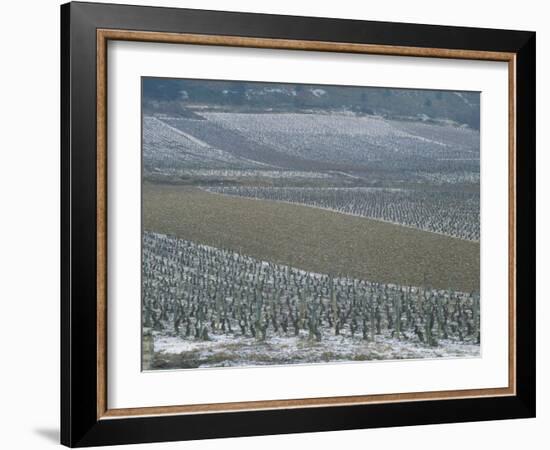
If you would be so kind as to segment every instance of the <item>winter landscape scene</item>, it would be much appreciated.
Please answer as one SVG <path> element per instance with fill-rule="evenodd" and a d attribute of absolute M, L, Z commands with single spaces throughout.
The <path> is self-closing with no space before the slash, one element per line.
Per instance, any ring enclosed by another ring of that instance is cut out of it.
<path fill-rule="evenodd" d="M 232 81 L 148 78 L 142 80 L 142 369 L 149 370 L 355 362 L 407 359 L 477 357 L 481 354 L 479 275 L 480 208 L 480 94 L 466 92 Z"/>

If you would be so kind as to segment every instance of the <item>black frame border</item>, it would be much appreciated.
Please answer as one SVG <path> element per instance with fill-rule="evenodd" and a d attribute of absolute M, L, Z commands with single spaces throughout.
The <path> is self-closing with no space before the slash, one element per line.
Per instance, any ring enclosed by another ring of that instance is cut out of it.
<path fill-rule="evenodd" d="M 536 35 L 532 32 L 258 14 L 74 2 L 61 6 L 61 406 L 61 444 L 74 447 L 307 432 L 535 417 L 536 408 L 535 389 L 535 175 L 535 57 Z M 516 54 L 516 332 L 516 396 L 511 396 L 287 409 L 106 419 L 97 419 L 97 308 L 96 143 L 96 29 L 114 29 L 369 44 L 505 52 Z"/>

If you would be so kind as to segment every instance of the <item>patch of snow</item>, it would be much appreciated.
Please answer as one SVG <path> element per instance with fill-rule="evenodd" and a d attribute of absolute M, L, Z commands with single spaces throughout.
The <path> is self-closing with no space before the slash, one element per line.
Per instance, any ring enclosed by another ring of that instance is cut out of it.
<path fill-rule="evenodd" d="M 325 95 L 326 95 L 326 91 L 324 89 L 316 88 L 315 89 L 311 89 L 311 93 L 316 97 L 321 97 Z"/>

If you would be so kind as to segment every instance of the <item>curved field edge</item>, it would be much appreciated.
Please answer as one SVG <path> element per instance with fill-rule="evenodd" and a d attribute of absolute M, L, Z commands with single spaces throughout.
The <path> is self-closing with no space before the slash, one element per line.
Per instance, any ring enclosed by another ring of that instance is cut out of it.
<path fill-rule="evenodd" d="M 369 216 L 368 214 L 356 213 L 348 211 L 344 208 L 339 209 L 332 207 L 320 206 L 314 203 L 309 203 L 298 201 L 267 198 L 239 194 L 217 188 L 207 188 L 199 187 L 203 190 L 207 192 L 222 195 L 228 195 L 259 200 L 297 205 L 329 211 L 352 216 L 365 218 L 405 227 L 428 232 L 459 239 L 463 239 L 468 241 L 479 242 L 479 239 L 470 239 L 444 232 L 431 230 L 431 229 L 420 226 L 416 226 L 394 220 L 387 219 L 380 217 Z"/>
<path fill-rule="evenodd" d="M 479 243 L 467 241 L 370 219 L 345 215 L 330 211 L 290 204 L 218 195 L 184 186 L 146 184 L 142 188 L 142 203 L 143 229 L 169 235 L 220 248 L 231 249 L 257 258 L 314 272 L 330 274 L 334 276 L 348 276 L 375 282 L 392 283 L 479 292 Z"/>

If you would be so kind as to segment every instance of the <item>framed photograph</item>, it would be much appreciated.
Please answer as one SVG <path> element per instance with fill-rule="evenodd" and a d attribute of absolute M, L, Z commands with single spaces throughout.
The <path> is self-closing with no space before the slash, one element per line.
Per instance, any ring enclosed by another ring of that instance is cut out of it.
<path fill-rule="evenodd" d="M 71 2 L 61 7 L 61 135 L 62 269 L 61 366 L 61 442 L 70 447 L 535 417 L 535 38 L 532 32 Z"/>

